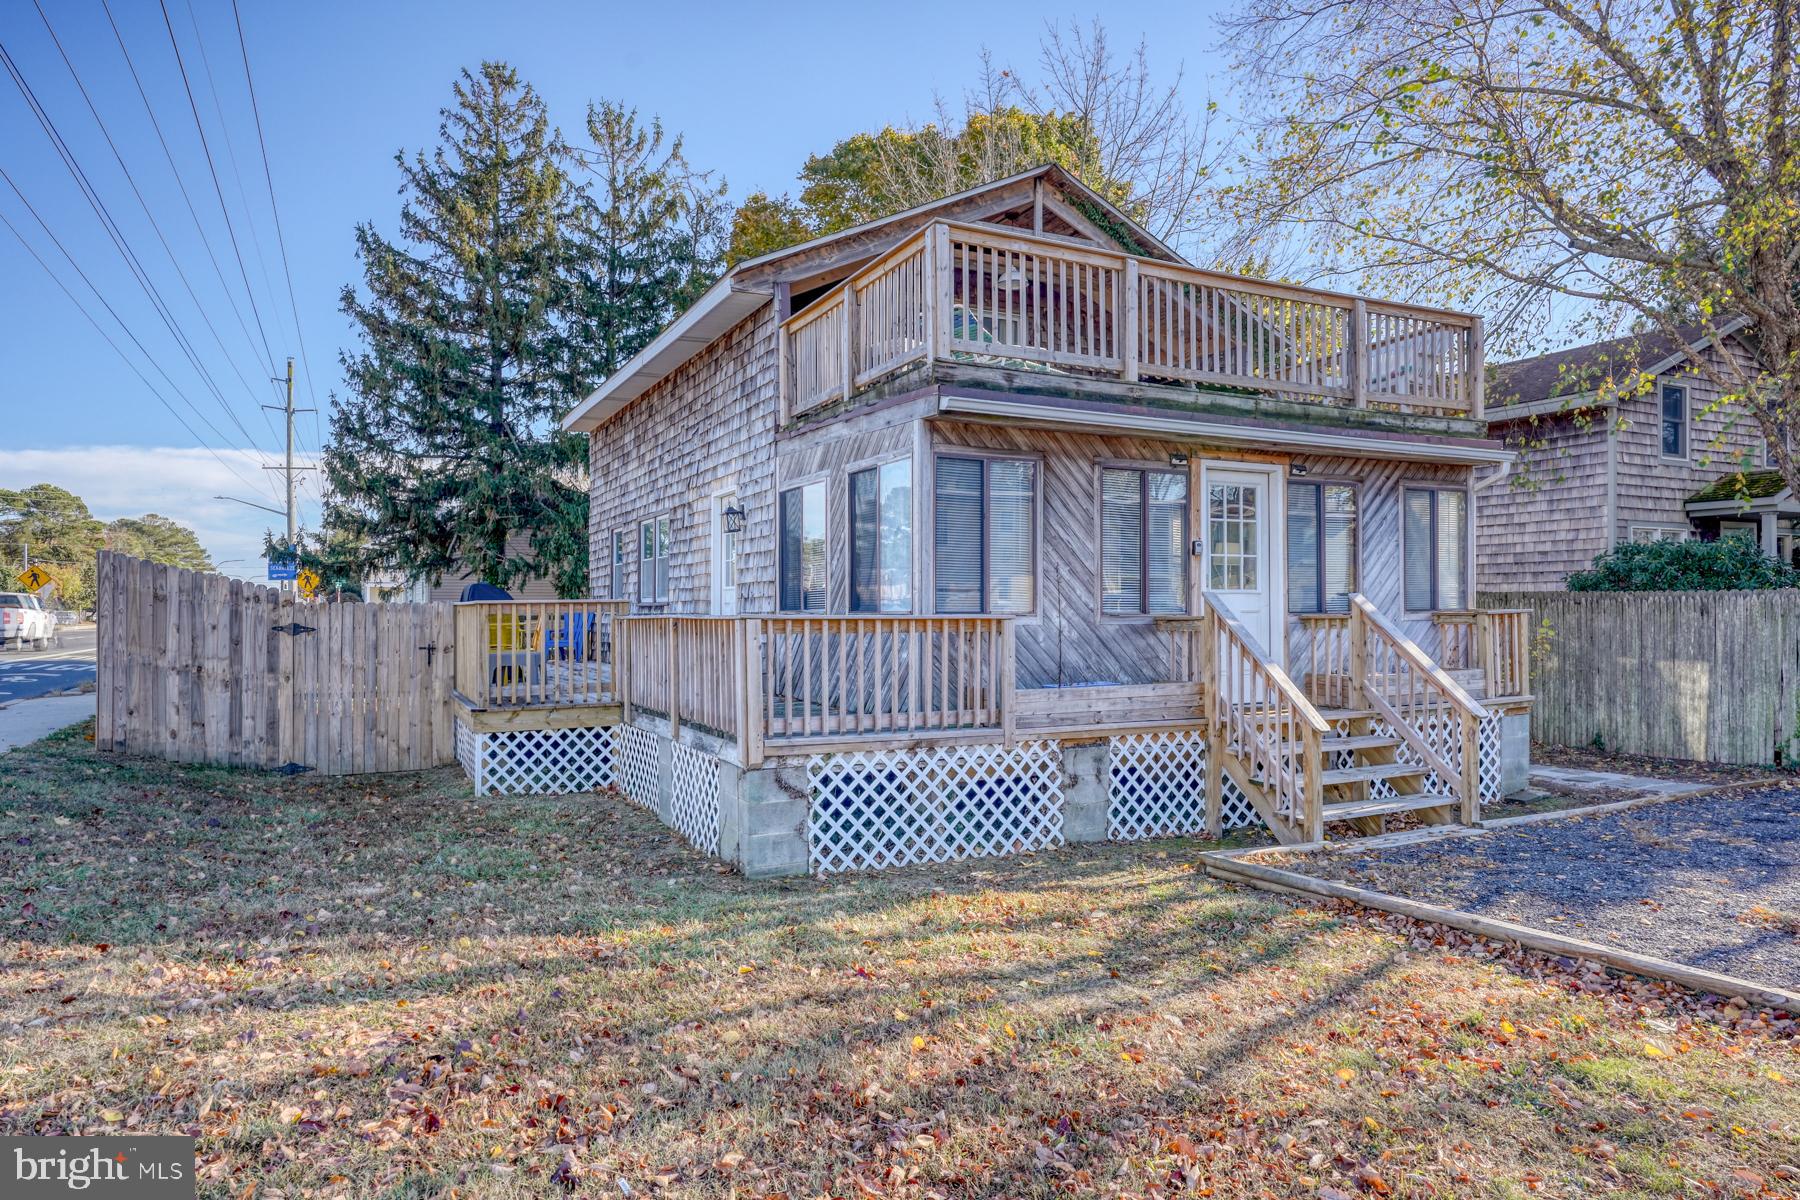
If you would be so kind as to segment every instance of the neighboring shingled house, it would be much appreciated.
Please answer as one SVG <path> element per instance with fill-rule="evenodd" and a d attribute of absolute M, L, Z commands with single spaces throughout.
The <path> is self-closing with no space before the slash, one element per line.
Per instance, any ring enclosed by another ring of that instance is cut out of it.
<path fill-rule="evenodd" d="M 1723 347 L 1699 326 L 1681 328 L 1679 339 L 1661 332 L 1623 337 L 1495 366 L 1489 390 L 1489 431 L 1520 453 L 1511 478 L 1484 491 L 1478 506 L 1478 588 L 1482 591 L 1553 590 L 1622 541 L 1752 534 L 1772 552 L 1791 557 L 1796 512 L 1791 498 L 1763 497 L 1749 505 L 1737 493 L 1739 478 L 1759 479 L 1768 463 L 1760 431 L 1740 405 L 1713 410 L 1719 391 L 1694 364 L 1693 354 L 1718 361 L 1722 353 L 1748 364 L 1753 353 L 1740 335 L 1745 323 L 1733 320 L 1720 330 Z M 1757 504 L 1772 510 L 1766 523 Z"/>

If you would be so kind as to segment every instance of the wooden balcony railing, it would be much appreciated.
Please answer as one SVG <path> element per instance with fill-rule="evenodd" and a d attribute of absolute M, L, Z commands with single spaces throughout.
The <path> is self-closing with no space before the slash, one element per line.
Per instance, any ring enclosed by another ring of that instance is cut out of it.
<path fill-rule="evenodd" d="M 1482 332 L 1480 318 L 1446 310 L 1374 300 L 1187 267 L 987 225 L 938 221 L 930 224 L 785 322 L 780 335 L 785 415 L 796 416 L 845 397 L 908 364 L 927 359 L 989 363 L 1127 380 L 1250 389 L 1340 406 L 1480 417 L 1482 410 Z"/>
<path fill-rule="evenodd" d="M 615 704 L 616 622 L 627 609 L 626 601 L 584 599 L 548 602 L 488 601 L 462 603 L 455 606 L 456 655 L 454 688 L 471 707 L 482 709 L 598 705 Z"/>
<path fill-rule="evenodd" d="M 633 616 L 619 619 L 623 683 L 619 690 L 628 714 L 645 709 L 668 718 L 674 733 L 684 724 L 701 727 L 729 741 L 742 741 L 748 726 L 747 666 L 751 661 L 746 621 L 732 617 L 694 616 Z"/>

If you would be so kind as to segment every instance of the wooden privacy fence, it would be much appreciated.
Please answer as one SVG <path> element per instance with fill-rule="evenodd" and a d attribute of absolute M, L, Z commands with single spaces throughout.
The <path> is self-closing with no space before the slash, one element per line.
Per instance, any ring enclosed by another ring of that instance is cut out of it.
<path fill-rule="evenodd" d="M 336 774 L 422 769 L 454 761 L 450 705 L 455 659 L 452 605 L 440 603 L 384 605 L 303 603 L 268 587 L 102 552 L 98 565 L 97 744 L 101 749 L 146 754 L 178 761 L 270 768 L 306 768 Z"/>
<path fill-rule="evenodd" d="M 1800 590 L 1748 592 L 1587 593 L 1505 593 L 1482 596 L 1482 606 L 1527 609 L 1532 643 L 1533 737 L 1543 743 L 1657 756 L 1754 765 L 1800 760 Z"/>

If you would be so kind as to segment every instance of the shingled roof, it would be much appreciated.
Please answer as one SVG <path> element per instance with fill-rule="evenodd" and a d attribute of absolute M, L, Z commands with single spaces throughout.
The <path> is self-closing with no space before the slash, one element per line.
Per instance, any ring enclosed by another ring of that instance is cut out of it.
<path fill-rule="evenodd" d="M 1633 371 L 1652 368 L 1708 336 L 1704 324 L 1679 325 L 1675 335 L 1660 330 L 1635 334 L 1496 365 L 1487 393 L 1492 407 L 1591 393 L 1605 379 L 1622 380 Z"/>

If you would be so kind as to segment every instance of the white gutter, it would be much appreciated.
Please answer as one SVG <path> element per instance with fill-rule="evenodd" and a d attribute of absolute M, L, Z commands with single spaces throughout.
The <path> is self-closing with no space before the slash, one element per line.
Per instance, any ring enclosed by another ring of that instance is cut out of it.
<path fill-rule="evenodd" d="M 1356 456 L 1471 465 L 1510 465 L 1517 455 L 1501 447 L 1421 442 L 1335 433 L 1322 430 L 1243 425 L 1206 419 L 1124 412 L 1104 412 L 1005 400 L 946 395 L 940 397 L 938 409 L 943 414 L 993 418 L 1103 431 L 1145 433 L 1231 445 L 1265 446 L 1272 445 L 1301 450 L 1334 452 Z"/>

